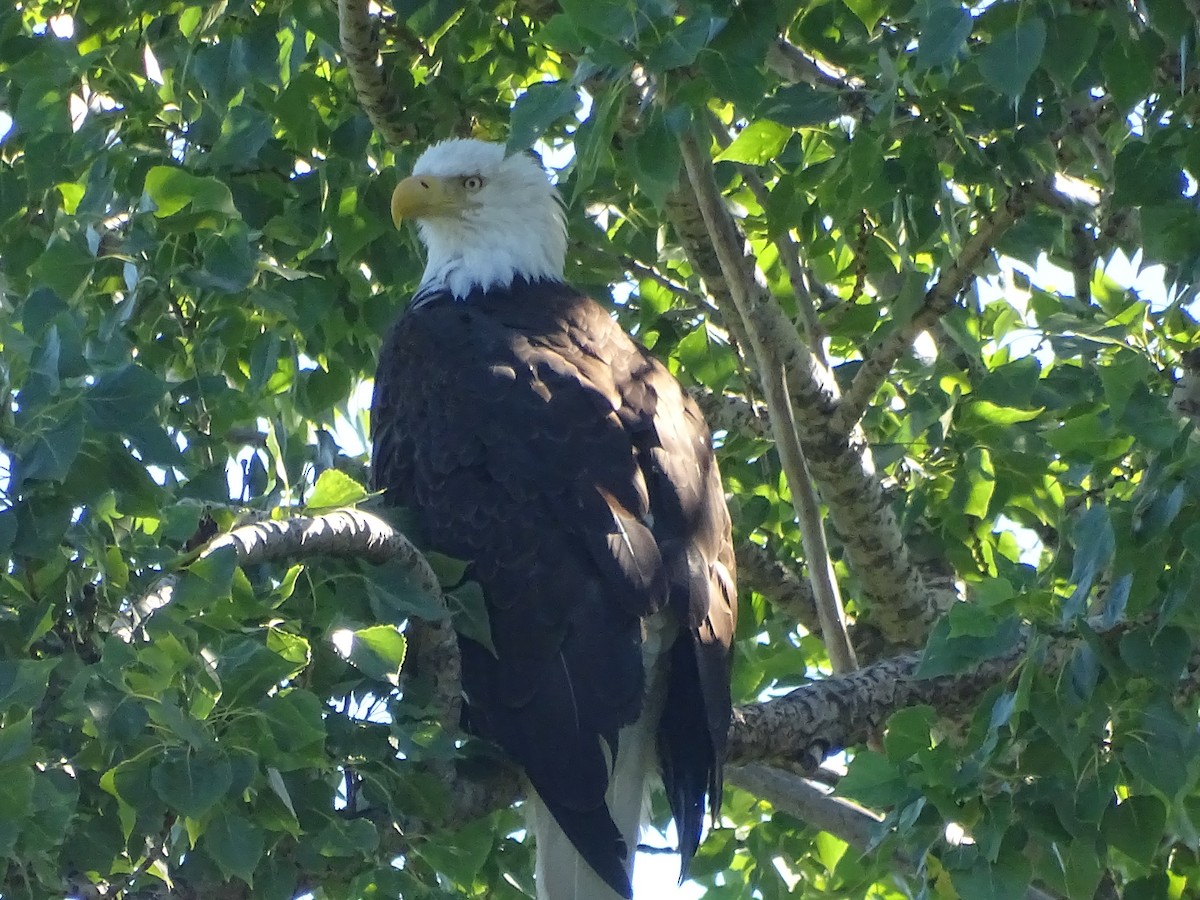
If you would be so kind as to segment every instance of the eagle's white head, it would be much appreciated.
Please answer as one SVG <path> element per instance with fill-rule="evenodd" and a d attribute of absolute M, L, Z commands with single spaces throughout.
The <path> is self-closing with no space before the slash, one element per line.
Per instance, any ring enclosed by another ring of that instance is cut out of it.
<path fill-rule="evenodd" d="M 562 279 L 566 248 L 565 220 L 559 195 L 536 160 L 527 153 L 506 156 L 503 145 L 471 139 L 452 139 L 431 146 L 417 159 L 412 176 L 400 182 L 392 195 L 391 210 L 397 227 L 405 219 L 416 219 L 429 255 L 420 290 L 444 289 L 460 300 L 476 288 L 508 287 L 517 276 L 531 280 Z"/>

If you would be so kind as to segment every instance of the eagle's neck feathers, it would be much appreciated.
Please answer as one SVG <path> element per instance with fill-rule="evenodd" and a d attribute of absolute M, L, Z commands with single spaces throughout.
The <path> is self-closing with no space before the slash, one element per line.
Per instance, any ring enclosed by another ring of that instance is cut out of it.
<path fill-rule="evenodd" d="M 529 281 L 549 280 L 562 281 L 566 240 L 561 218 L 555 201 L 556 216 L 533 221 L 511 208 L 490 208 L 480 211 L 478 217 L 471 220 L 421 222 L 422 237 L 428 248 L 428 257 L 419 292 L 445 291 L 461 301 L 474 290 L 508 289 L 517 277 Z"/>

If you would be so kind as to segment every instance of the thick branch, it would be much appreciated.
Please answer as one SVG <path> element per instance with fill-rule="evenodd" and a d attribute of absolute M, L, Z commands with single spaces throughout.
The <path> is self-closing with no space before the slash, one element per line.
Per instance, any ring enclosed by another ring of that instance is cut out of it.
<path fill-rule="evenodd" d="M 736 708 L 730 728 L 730 778 L 782 808 L 802 813 L 807 822 L 856 843 L 870 825 L 868 812 L 805 788 L 802 808 L 783 805 L 789 793 L 796 804 L 797 791 L 776 791 L 778 776 L 761 766 L 747 765 L 765 759 L 795 760 L 811 772 L 834 750 L 861 743 L 898 709 L 916 704 L 929 704 L 943 714 L 953 714 L 974 703 L 985 689 L 1010 676 L 1026 649 L 1021 645 L 1004 656 L 984 663 L 971 673 L 927 679 L 916 678 L 920 655 L 913 654 L 877 663 L 848 675 L 831 677 L 805 686 L 780 699 Z M 234 547 L 243 562 L 281 559 L 292 555 L 307 556 L 332 551 L 340 555 L 369 556 L 376 562 L 409 553 L 409 542 L 384 521 L 363 512 L 344 510 L 317 517 L 245 526 L 216 540 L 212 547 Z M 513 767 L 502 766 L 484 781 L 450 769 L 446 773 L 454 800 L 441 822 L 429 823 L 413 819 L 380 822 L 385 852 L 402 852 L 414 839 L 429 835 L 437 827 L 453 827 L 515 802 L 522 789 L 521 777 Z M 1049 669 L 1060 667 L 1068 658 L 1075 639 L 1068 635 L 1054 642 L 1042 663 Z"/>
<path fill-rule="evenodd" d="M 397 148 L 413 140 L 412 132 L 397 122 L 401 104 L 393 94 L 380 58 L 380 47 L 375 26 L 369 14 L 369 3 L 365 0 L 338 0 L 340 39 L 343 54 L 355 88 L 359 105 L 367 114 L 371 122 L 391 147 Z"/>
<path fill-rule="evenodd" d="M 743 273 L 741 245 L 723 240 L 725 222 L 719 213 L 725 210 L 718 197 L 719 212 L 703 201 L 700 207 L 709 235 L 727 279 L 738 317 L 742 320 L 756 358 L 760 380 L 772 415 L 770 420 L 778 454 L 791 491 L 793 503 L 799 523 L 823 637 L 835 672 L 852 671 L 858 665 L 845 628 L 845 616 L 833 571 L 816 494 L 792 416 L 785 371 L 775 345 L 751 311 L 752 306 L 774 305 L 751 273 L 749 278 L 730 277 L 731 273 Z M 693 138 L 685 135 L 680 141 L 685 167 L 694 189 L 707 178 L 712 181 L 708 156 L 702 156 Z M 697 188 L 697 198 L 703 197 Z"/>
<path fill-rule="evenodd" d="M 361 559 L 374 564 L 398 562 L 418 588 L 447 608 L 439 579 L 423 555 L 408 538 L 378 516 L 356 509 L 342 509 L 315 516 L 262 521 L 244 525 L 214 539 L 201 555 L 206 556 L 226 548 L 234 548 L 239 566 L 317 556 Z M 429 714 L 453 728 L 459 720 L 461 703 L 461 665 L 456 636 L 448 615 L 436 620 L 410 620 L 405 631 L 409 643 L 403 675 L 406 683 L 418 677 L 429 687 Z M 165 579 L 135 607 L 147 606 L 147 613 L 169 601 L 174 578 Z"/>
<path fill-rule="evenodd" d="M 692 388 L 688 392 L 700 407 L 707 423 L 713 432 L 722 431 L 770 440 L 769 414 L 766 407 L 743 396 L 725 393 L 716 393 L 703 388 Z"/>
<path fill-rule="evenodd" d="M 824 789 L 793 773 L 758 763 L 730 767 L 726 774 L 727 781 L 768 802 L 777 809 L 802 820 L 808 825 L 838 837 L 861 852 L 867 851 L 871 844 L 874 830 L 883 820 L 882 816 L 852 802 L 832 795 Z M 901 869 L 907 874 L 916 874 L 910 865 Z"/>
<path fill-rule="evenodd" d="M 709 158 L 690 140 L 683 142 L 684 158 L 694 192 L 691 196 L 694 206 L 688 210 L 681 190 L 672 221 L 686 224 L 689 254 L 695 230 L 694 219 L 701 216 L 709 249 L 693 258 L 698 265 L 718 265 L 725 299 L 746 311 L 747 331 L 752 324 L 769 354 L 785 371 L 789 405 L 806 457 L 853 569 L 871 606 L 872 621 L 892 644 L 918 645 L 942 610 L 957 598 L 953 593 L 929 591 L 919 570 L 912 564 L 895 516 L 883 493 L 865 437 L 859 428 L 846 435 L 829 427 L 838 400 L 830 371 L 819 364 L 800 340 L 795 328 L 755 278 L 754 260 L 745 253 L 740 232 L 714 181 Z M 715 281 L 704 271 L 707 283 Z"/>
<path fill-rule="evenodd" d="M 981 693 L 1011 673 L 1024 646 L 985 663 L 970 673 L 925 679 L 915 677 L 922 655 L 915 653 L 878 662 L 850 674 L 824 679 L 802 687 L 782 698 L 736 708 L 730 732 L 729 760 L 736 763 L 779 758 L 793 759 L 813 768 L 832 752 L 866 742 L 895 710 L 926 703 L 946 716 L 971 705 Z"/>
<path fill-rule="evenodd" d="M 378 516 L 356 509 L 341 509 L 311 517 L 295 517 L 279 520 L 265 520 L 240 526 L 214 539 L 201 555 L 207 556 L 228 547 L 235 548 L 238 565 L 250 565 L 277 560 L 319 555 L 354 558 L 377 564 L 393 560 L 410 569 L 419 586 L 436 597 L 441 597 L 441 588 L 436 575 L 411 541 Z"/>
<path fill-rule="evenodd" d="M 922 306 L 911 320 L 892 331 L 865 360 L 843 398 L 833 422 L 833 429 L 847 433 L 858 423 L 874 395 L 890 374 L 894 365 L 911 346 L 917 336 L 930 327 L 953 307 L 958 297 L 973 277 L 976 269 L 991 252 L 1000 238 L 1024 212 L 1028 204 L 1029 188 L 1024 185 L 1013 190 L 988 219 L 984 221 L 926 294 Z"/>
<path fill-rule="evenodd" d="M 765 61 L 767 66 L 784 81 L 794 83 L 804 83 L 817 87 L 829 88 L 835 92 L 854 95 L 861 91 L 863 86 L 861 81 L 827 71 L 801 49 L 784 38 L 780 37 L 768 48 Z"/>
<path fill-rule="evenodd" d="M 755 543 L 747 542 L 737 546 L 736 553 L 740 589 L 750 588 L 766 597 L 770 603 L 812 634 L 820 634 L 820 624 L 810 583 L 774 557 L 767 548 Z"/>

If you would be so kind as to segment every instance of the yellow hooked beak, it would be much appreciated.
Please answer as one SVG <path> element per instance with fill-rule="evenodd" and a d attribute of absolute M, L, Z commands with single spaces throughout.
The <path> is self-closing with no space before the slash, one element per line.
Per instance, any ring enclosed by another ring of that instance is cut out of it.
<path fill-rule="evenodd" d="M 451 214 L 460 210 L 462 205 L 460 191 L 455 190 L 457 184 L 451 180 L 427 175 L 407 177 L 396 186 L 391 199 L 391 212 L 394 224 L 398 228 L 405 219 Z"/>

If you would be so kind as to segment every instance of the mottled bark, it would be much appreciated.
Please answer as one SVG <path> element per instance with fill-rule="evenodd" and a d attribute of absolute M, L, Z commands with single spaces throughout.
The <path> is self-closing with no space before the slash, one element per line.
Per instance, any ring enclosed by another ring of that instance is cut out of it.
<path fill-rule="evenodd" d="M 767 547 L 747 542 L 737 546 L 736 553 L 740 588 L 754 590 L 766 597 L 773 605 L 812 634 L 820 634 L 820 626 L 810 583 L 775 557 Z"/>
<path fill-rule="evenodd" d="M 340 38 L 343 55 L 357 94 L 358 103 L 388 144 L 395 149 L 414 139 L 412 131 L 397 120 L 402 105 L 393 92 L 380 57 L 380 43 L 377 36 L 377 26 L 370 16 L 368 0 L 338 0 Z"/>
<path fill-rule="evenodd" d="M 747 328 L 762 338 L 765 351 L 785 373 L 790 410 L 806 458 L 865 599 L 872 623 L 892 645 L 919 646 L 934 621 L 957 597 L 952 592 L 930 590 L 910 557 L 896 518 L 883 492 L 864 433 L 857 427 L 848 435 L 830 427 L 839 402 L 832 375 L 805 347 L 793 325 L 757 279 L 754 259 L 745 252 L 745 240 L 718 191 L 705 155 L 685 152 L 685 163 L 692 157 L 689 173 L 694 191 L 695 211 L 686 210 L 683 196 L 677 197 L 673 221 L 685 223 L 681 236 L 691 254 L 697 214 L 706 224 L 707 243 L 715 252 L 699 251 L 694 261 L 703 266 L 713 265 L 713 256 L 722 276 L 717 280 L 702 272 L 707 282 L 721 284 L 730 303 L 743 310 Z"/>
<path fill-rule="evenodd" d="M 790 759 L 815 768 L 827 755 L 840 749 L 864 743 L 896 710 L 926 703 L 948 716 L 970 705 L 982 692 L 1009 674 L 1020 657 L 1023 647 L 998 657 L 965 674 L 924 679 L 915 676 L 922 656 L 916 653 L 884 660 L 849 674 L 815 681 L 779 699 L 737 707 L 730 733 L 729 758 L 731 763 L 776 759 Z"/>

